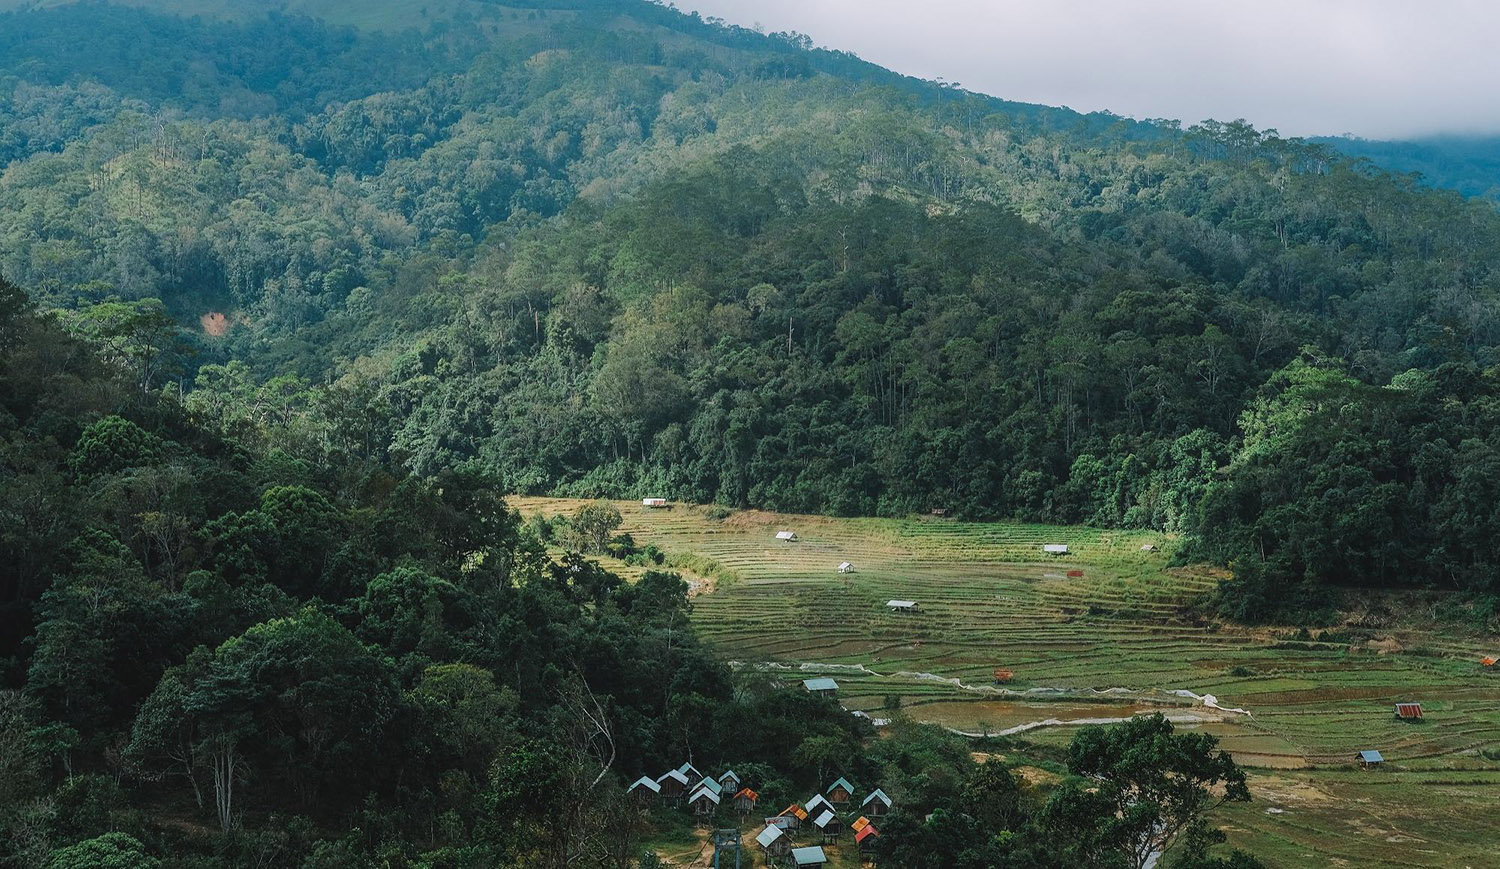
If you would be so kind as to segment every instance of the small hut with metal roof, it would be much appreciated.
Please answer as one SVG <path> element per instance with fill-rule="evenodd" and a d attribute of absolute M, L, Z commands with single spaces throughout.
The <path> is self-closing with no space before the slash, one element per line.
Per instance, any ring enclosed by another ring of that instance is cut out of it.
<path fill-rule="evenodd" d="M 854 787 L 847 779 L 840 777 L 825 790 L 825 794 L 830 802 L 839 807 L 846 805 L 852 798 Z"/>
<path fill-rule="evenodd" d="M 834 806 L 822 795 L 818 794 L 809 799 L 805 805 L 806 812 L 809 817 L 816 817 L 822 810 L 833 810 Z"/>
<path fill-rule="evenodd" d="M 768 826 L 757 835 L 756 842 L 764 851 L 768 862 L 776 862 L 788 856 L 791 851 L 791 838 L 779 826 Z"/>
<path fill-rule="evenodd" d="M 688 804 L 693 810 L 695 814 L 702 816 L 712 815 L 719 807 L 721 800 L 719 793 L 710 787 L 699 785 L 688 798 Z"/>
<path fill-rule="evenodd" d="M 641 799 L 659 799 L 662 791 L 661 785 L 648 776 L 643 776 L 629 786 L 626 793 Z"/>
<path fill-rule="evenodd" d="M 834 679 L 826 677 L 819 677 L 803 680 L 803 688 L 810 693 L 827 696 L 831 696 L 837 692 L 839 687 L 837 683 Z"/>
<path fill-rule="evenodd" d="M 733 795 L 733 804 L 736 810 L 743 815 L 748 815 L 753 811 L 758 800 L 759 793 L 745 786 Z"/>
<path fill-rule="evenodd" d="M 814 819 L 813 826 L 821 833 L 823 844 L 829 844 L 835 841 L 843 830 L 843 825 L 834 811 L 830 810 L 825 810 Z"/>
<path fill-rule="evenodd" d="M 660 786 L 659 794 L 663 799 L 679 800 L 686 794 L 689 783 L 687 776 L 679 770 L 674 770 L 669 771 L 656 779 L 656 783 Z"/>
<path fill-rule="evenodd" d="M 800 805 L 794 803 L 773 818 L 767 819 L 767 824 L 773 824 L 791 832 L 799 830 L 802 822 L 807 820 L 808 814 Z"/>

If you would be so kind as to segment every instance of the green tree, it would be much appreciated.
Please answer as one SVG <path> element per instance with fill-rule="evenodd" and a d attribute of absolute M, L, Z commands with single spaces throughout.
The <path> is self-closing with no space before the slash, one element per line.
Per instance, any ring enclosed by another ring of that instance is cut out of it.
<path fill-rule="evenodd" d="M 158 463 L 164 456 L 168 448 L 162 439 L 142 429 L 134 423 L 118 416 L 108 416 L 91 425 L 82 433 L 68 458 L 69 469 L 76 475 L 84 479 Z"/>
<path fill-rule="evenodd" d="M 1185 840 L 1200 843 L 1214 832 L 1208 825 L 1208 814 L 1222 803 L 1250 801 L 1244 774 L 1227 753 L 1217 749 L 1217 738 L 1204 733 L 1178 733 L 1160 713 L 1108 727 L 1091 726 L 1080 729 L 1068 748 L 1068 770 L 1083 781 L 1065 785 L 1047 801 L 1043 822 L 1084 859 L 1095 861 L 1106 855 L 1131 869 L 1141 869 Z"/>
<path fill-rule="evenodd" d="M 570 518 L 571 527 L 577 535 L 576 545 L 583 551 L 598 553 L 605 552 L 614 530 L 620 526 L 622 518 L 618 510 L 608 501 L 598 500 L 578 508 Z"/>
<path fill-rule="evenodd" d="M 53 851 L 46 865 L 46 869 L 155 869 L 160 865 L 160 861 L 149 855 L 139 841 L 124 833 L 112 832 Z"/>

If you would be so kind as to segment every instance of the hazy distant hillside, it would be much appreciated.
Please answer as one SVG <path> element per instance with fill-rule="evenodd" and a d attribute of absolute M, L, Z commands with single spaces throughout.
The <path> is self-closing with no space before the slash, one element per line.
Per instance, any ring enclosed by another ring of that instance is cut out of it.
<path fill-rule="evenodd" d="M 1480 494 L 1500 486 L 1500 428 L 1486 422 L 1500 356 L 1500 217 L 1490 205 L 1419 189 L 1314 143 L 1281 140 L 1236 121 L 1178 128 L 1014 103 L 911 79 L 791 35 L 763 35 L 633 0 L 540 0 L 509 5 L 360 4 L 362 22 L 400 23 L 379 33 L 297 15 L 234 13 L 187 19 L 143 8 L 72 4 L 0 16 L 0 271 L 45 305 L 79 311 L 80 330 L 161 298 L 194 352 L 152 357 L 151 386 L 172 380 L 225 428 L 297 451 L 436 474 L 476 461 L 523 491 L 668 497 L 797 511 L 896 514 L 945 507 L 960 514 L 1202 531 L 1203 556 L 1237 563 L 1242 615 L 1319 605 L 1322 583 L 1500 585 L 1500 558 Z"/>
<path fill-rule="evenodd" d="M 344 2 L 340 0 L 118 0 L 113 4 L 192 17 L 196 15 L 223 20 L 247 21 L 272 13 L 315 17 L 337 24 L 373 29 L 399 29 L 422 26 L 460 14 L 480 15 L 494 5 L 478 0 L 380 0 L 376 2 Z M 17 10 L 42 10 L 77 4 L 72 0 L 0 0 L 0 11 Z"/>
<path fill-rule="evenodd" d="M 1313 140 L 1331 146 L 1351 156 L 1366 158 L 1380 168 L 1400 174 L 1419 173 L 1423 183 L 1434 187 L 1455 190 L 1466 196 L 1483 198 L 1500 204 L 1500 137 L 1467 137 L 1454 136 L 1424 138 L 1405 141 L 1385 141 L 1343 137 L 1327 137 Z"/>

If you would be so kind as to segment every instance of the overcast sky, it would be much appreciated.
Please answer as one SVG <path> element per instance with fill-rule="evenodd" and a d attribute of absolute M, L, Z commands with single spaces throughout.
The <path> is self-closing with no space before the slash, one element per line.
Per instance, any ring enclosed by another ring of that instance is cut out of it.
<path fill-rule="evenodd" d="M 1244 119 L 1287 135 L 1354 134 L 1372 138 L 1402 137 L 1438 132 L 1500 132 L 1500 2 L 1493 0 L 924 0 L 676 0 L 679 8 L 770 31 L 795 30 L 810 35 L 818 45 L 852 51 L 865 59 L 913 76 L 960 82 L 965 88 L 1009 99 L 1070 107 L 1082 111 L 1106 109 L 1137 118 L 1168 117 L 1191 123 L 1207 118 Z"/>

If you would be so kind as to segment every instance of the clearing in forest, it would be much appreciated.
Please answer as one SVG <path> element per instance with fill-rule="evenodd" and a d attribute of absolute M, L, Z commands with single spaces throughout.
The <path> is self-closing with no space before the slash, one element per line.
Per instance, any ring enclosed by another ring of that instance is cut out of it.
<path fill-rule="evenodd" d="M 790 682 L 821 674 L 837 678 L 844 706 L 881 718 L 891 697 L 913 718 L 973 734 L 1007 734 L 1038 744 L 1064 744 L 1076 725 L 1162 710 L 1182 727 L 1211 731 L 1263 784 L 1254 803 L 1230 811 L 1233 839 L 1280 865 L 1349 865 L 1492 865 L 1492 844 L 1500 839 L 1500 815 L 1492 810 L 1500 791 L 1500 676 L 1480 670 L 1480 641 L 1413 629 L 1397 637 L 1242 628 L 1199 618 L 1188 607 L 1222 579 L 1212 570 L 1168 568 L 1174 542 L 1160 533 L 934 519 L 839 519 L 745 511 L 731 513 L 690 505 L 649 511 L 636 502 L 615 502 L 638 544 L 655 543 L 693 579 L 712 573 L 716 587 L 694 599 L 696 627 L 727 661 Z M 583 501 L 523 497 L 510 499 L 522 513 L 568 514 Z M 1406 700 L 1422 701 L 1427 720 L 1414 724 L 1394 721 L 1393 704 Z M 1363 773 L 1352 764 L 1357 750 L 1374 748 L 1388 760 L 1383 769 Z M 890 600 L 916 601 L 917 613 L 891 611 Z M 993 678 L 997 668 L 1014 674 L 1003 686 Z M 1068 546 L 1065 555 L 1043 553 L 1048 544 Z M 793 543 L 775 539 L 781 529 L 797 532 Z"/>

